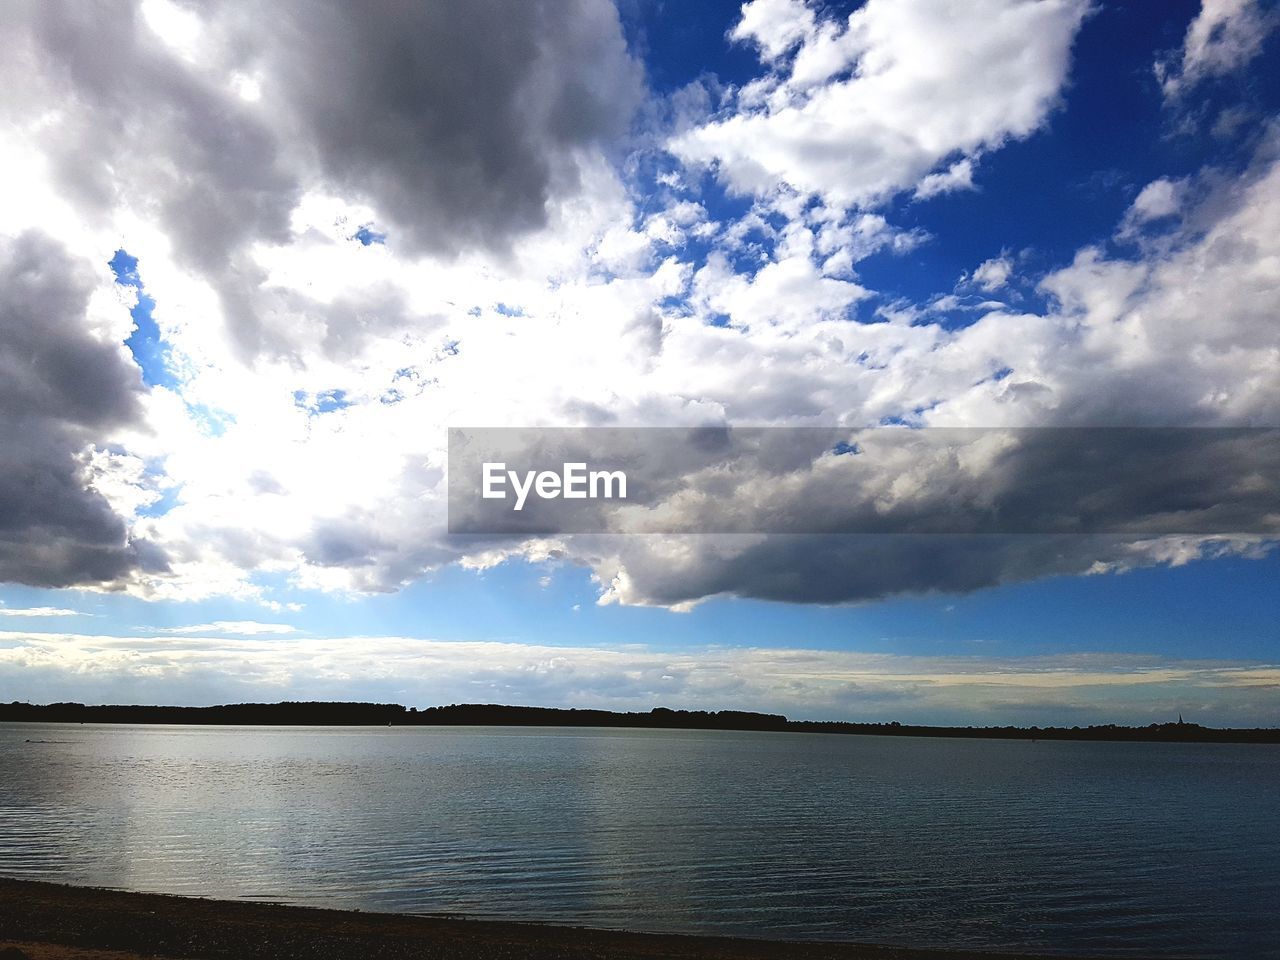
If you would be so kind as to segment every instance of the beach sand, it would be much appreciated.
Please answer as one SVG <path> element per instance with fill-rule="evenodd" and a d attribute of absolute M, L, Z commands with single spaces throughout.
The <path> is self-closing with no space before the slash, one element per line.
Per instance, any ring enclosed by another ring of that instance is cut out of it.
<path fill-rule="evenodd" d="M 64 886 L 40 882 L 0 879 L 0 960 L 132 960 L 136 958 L 269 960 L 520 960 L 648 960 L 653 957 L 680 960 L 917 960 L 927 957 L 972 960 L 1011 955 L 950 951 L 927 951 L 845 944 L 626 933 L 559 926 L 316 909 L 251 902 L 221 901 Z"/>

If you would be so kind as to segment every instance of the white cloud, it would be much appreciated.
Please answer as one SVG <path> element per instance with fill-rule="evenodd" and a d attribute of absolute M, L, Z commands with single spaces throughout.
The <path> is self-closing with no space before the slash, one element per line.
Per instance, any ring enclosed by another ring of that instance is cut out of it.
<path fill-rule="evenodd" d="M 1201 9 L 1188 28 L 1179 57 L 1157 62 L 1155 69 L 1166 97 L 1178 98 L 1204 79 L 1231 73 L 1241 68 L 1260 53 L 1266 36 L 1279 22 L 1274 11 L 1267 11 L 1255 0 L 1203 0 Z"/>
<path fill-rule="evenodd" d="M 243 636 L 274 635 L 285 635 L 298 632 L 295 626 L 279 623 L 266 623 L 255 621 L 217 621 L 207 623 L 175 627 L 155 628 L 159 633 L 192 635 L 213 633 Z"/>
<path fill-rule="evenodd" d="M 48 617 L 81 616 L 89 615 L 82 612 L 69 609 L 44 606 L 39 607 L 13 608 L 0 605 L 0 617 Z"/>
<path fill-rule="evenodd" d="M 1181 205 L 1185 188 L 1185 181 L 1177 181 L 1166 178 L 1160 178 L 1146 185 L 1134 200 L 1127 215 L 1128 222 L 1135 225 L 1172 216 L 1178 212 Z"/>
<path fill-rule="evenodd" d="M 808 649 L 693 647 L 669 652 L 648 647 L 556 646 L 502 642 L 461 642 L 379 636 L 309 639 L 128 638 L 62 633 L 0 632 L 0 679 L 20 682 L 34 701 L 45 691 L 90 702 L 208 703 L 290 699 L 367 698 L 423 706 L 455 702 L 489 702 L 647 710 L 656 705 L 696 709 L 749 709 L 784 713 L 794 718 L 984 723 L 1167 721 L 1181 711 L 1209 723 L 1259 724 L 1275 715 L 1280 668 L 1251 661 L 1103 654 L 1018 657 L 911 656 Z"/>
<path fill-rule="evenodd" d="M 146 25 L 166 44 L 187 61 L 195 61 L 201 40 L 202 26 L 200 19 L 195 13 L 170 0 L 142 0 L 139 8 Z"/>
<path fill-rule="evenodd" d="M 1009 257 L 1003 255 L 999 257 L 988 259 L 975 268 L 971 277 L 972 282 L 980 289 L 988 293 L 993 292 L 1005 286 L 1013 270 L 1013 263 Z"/>
<path fill-rule="evenodd" d="M 924 196 L 970 185 L 974 157 L 1009 140 L 1027 137 L 1043 124 L 1066 78 L 1072 41 L 1090 6 L 1085 0 L 977 0 L 973 3 L 941 5 L 923 0 L 871 0 L 841 24 L 817 17 L 809 7 L 793 0 L 746 3 L 736 36 L 755 40 L 774 72 L 740 90 L 726 114 L 674 138 L 669 148 L 688 163 L 712 165 L 730 188 L 742 194 L 770 195 L 781 189 L 822 197 L 830 204 L 847 207 L 873 204 L 916 185 Z M 779 59 L 798 44 L 794 57 L 784 64 Z M 943 162 L 948 163 L 945 173 L 932 173 Z"/>
<path fill-rule="evenodd" d="M 1042 287 L 1056 302 L 1043 316 L 993 310 L 971 325 L 951 332 L 918 321 L 918 314 L 874 327 L 811 323 L 781 344 L 756 335 L 734 355 L 779 358 L 791 349 L 804 371 L 803 384 L 775 378 L 786 399 L 771 398 L 764 382 L 699 390 L 705 395 L 739 397 L 732 410 L 807 412 L 817 424 L 856 416 L 865 420 L 925 407 L 924 425 L 1224 425 L 1280 423 L 1280 334 L 1274 324 L 1274 292 L 1280 284 L 1280 145 L 1269 140 L 1246 176 L 1233 181 L 1207 170 L 1208 193 L 1183 213 L 1187 225 L 1131 259 L 1109 258 L 1096 249 L 1081 250 L 1072 264 L 1047 276 Z M 1114 571 L 1231 553 L 1261 556 L 1275 543 L 1174 538 L 1138 543 L 1077 540 L 1064 544 L 944 545 L 955 552 L 943 563 L 941 548 L 922 546 L 917 557 L 908 546 L 773 537 L 754 540 L 625 538 L 611 543 L 567 544 L 568 553 L 589 564 L 612 602 L 675 605 L 723 594 L 830 602 L 879 596 L 895 590 L 965 590 L 1048 574 Z M 774 483 L 769 508 L 802 513 L 823 508 L 813 486 Z M 914 572 L 928 568 L 923 552 L 954 575 L 913 582 Z M 954 490 L 956 477 L 933 488 Z M 752 488 L 744 483 L 738 492 L 749 501 Z M 1120 231 L 1141 229 L 1126 219 Z M 717 349 L 728 354 L 730 346 L 717 339 Z"/>
<path fill-rule="evenodd" d="M 750 41 L 758 46 L 763 57 L 768 61 L 776 60 L 798 45 L 812 37 L 817 24 L 813 10 L 799 0 L 754 0 L 741 6 L 741 18 L 731 33 L 732 38 L 739 41 Z"/>
<path fill-rule="evenodd" d="M 915 197 L 922 200 L 941 194 L 974 188 L 973 179 L 973 160 L 966 158 L 953 164 L 943 172 L 929 174 L 920 181 L 915 190 Z"/>

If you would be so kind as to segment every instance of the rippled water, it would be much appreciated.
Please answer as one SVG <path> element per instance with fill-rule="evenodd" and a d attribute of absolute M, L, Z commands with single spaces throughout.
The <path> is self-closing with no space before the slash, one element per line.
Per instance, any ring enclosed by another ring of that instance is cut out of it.
<path fill-rule="evenodd" d="M 975 741 L 761 733 L 487 728 L 226 728 L 0 724 L 0 874 L 120 888 L 370 909 L 540 920 L 658 931 L 734 933 L 936 946 L 1040 949 L 1059 952 L 1253 957 L 1280 956 L 1280 747 L 1260 746 Z"/>

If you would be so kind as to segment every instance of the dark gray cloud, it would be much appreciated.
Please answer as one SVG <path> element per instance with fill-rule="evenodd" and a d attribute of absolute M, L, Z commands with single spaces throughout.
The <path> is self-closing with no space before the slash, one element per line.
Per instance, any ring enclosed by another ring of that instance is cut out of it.
<path fill-rule="evenodd" d="M 136 3 L 120 0 L 81 3 L 74 0 L 19 0 L 0 11 L 8 56 L 0 74 L 6 88 L 2 109 L 20 123 L 28 123 L 57 103 L 58 111 L 32 137 L 48 161 L 59 185 L 87 226 L 109 226 L 117 209 L 145 211 L 157 219 L 183 265 L 207 277 L 222 297 L 228 325 L 245 351 L 251 353 L 271 345 L 271 337 L 253 303 L 253 291 L 264 278 L 243 253 L 247 243 L 286 239 L 290 213 L 300 195 L 299 179 L 280 150 L 278 133 L 263 114 L 237 96 L 217 71 L 197 71 L 163 44 L 145 23 Z"/>
<path fill-rule="evenodd" d="M 74 146 L 94 137 L 97 157 L 77 153 L 75 183 L 104 203 L 118 198 L 118 159 L 126 156 L 134 169 L 156 155 L 146 171 L 149 188 L 167 196 L 172 225 L 194 250 L 226 248 L 242 235 L 258 237 L 284 227 L 295 183 L 281 165 L 282 152 L 296 162 L 307 152 L 347 194 L 366 195 L 425 248 L 450 251 L 473 245 L 504 245 L 512 234 L 543 225 L 551 193 L 577 185 L 571 150 L 623 133 L 641 94 L 641 68 L 628 56 L 614 7 L 602 0 L 541 0 L 513 5 L 502 0 L 432 3 L 373 0 L 365 4 L 282 2 L 264 19 L 255 4 L 216 4 L 203 9 L 221 65 L 261 72 L 270 109 L 261 111 L 175 57 L 151 34 L 130 2 L 86 4 L 58 0 L 28 6 L 32 39 L 45 76 L 65 82 L 93 108 Z"/>
<path fill-rule="evenodd" d="M 408 495 L 320 522 L 303 546 L 309 565 L 347 567 L 358 590 L 392 591 L 432 569 L 467 556 L 482 566 L 510 557 L 571 563 L 590 567 L 610 600 L 670 606 L 728 594 L 789 603 L 856 603 L 906 594 L 959 594 L 1038 578 L 1121 570 L 1228 554 L 1260 556 L 1280 545 L 1280 430 L 1234 428 L 835 430 L 812 428 L 672 429 L 608 427 L 450 431 L 448 522 L 456 536 L 439 536 L 440 516 Z M 495 457 L 519 472 L 577 462 L 629 472 L 629 500 L 526 500 L 522 514 L 513 514 L 509 498 L 502 513 L 527 519 L 487 527 L 471 496 L 454 499 L 455 484 L 478 489 L 479 461 L 489 461 L 494 437 L 513 443 Z M 436 490 L 439 477 L 423 468 L 401 490 Z M 861 454 L 832 457 L 837 441 L 857 441 Z"/>
<path fill-rule="evenodd" d="M 799 603 L 863 602 L 901 594 L 962 593 L 1041 577 L 1123 569 L 1227 551 L 1259 552 L 1275 547 L 1280 531 L 1280 430 L 1138 428 L 983 430 L 645 429 L 454 430 L 450 432 L 450 526 L 456 533 L 568 535 L 565 556 L 590 566 L 614 598 L 625 602 L 677 605 L 723 594 Z M 557 469 L 565 461 L 628 471 L 628 500 L 539 500 L 531 494 L 518 514 L 512 498 L 480 501 L 479 460 L 505 463 L 510 469 Z M 860 452 L 835 458 L 829 453 L 838 440 Z"/>
<path fill-rule="evenodd" d="M 757 538 L 720 538 L 688 537 L 660 544 L 645 536 L 610 541 L 617 554 L 595 558 L 590 539 L 574 539 L 569 550 L 585 553 L 599 574 L 622 569 L 626 576 L 618 591 L 619 600 L 668 606 L 697 601 L 720 594 L 793 603 L 837 604 L 870 601 L 905 594 L 961 594 L 1001 585 L 1060 575 L 1078 575 L 1105 565 L 1155 562 L 1135 550 L 1132 539 L 1113 536 L 975 535 L 773 535 Z"/>
<path fill-rule="evenodd" d="M 126 357 L 121 346 L 97 339 L 86 328 L 85 313 L 96 278 L 86 263 L 74 261 L 58 243 L 38 233 L 29 232 L 12 240 L 0 238 L 0 580 L 43 586 L 59 586 L 114 581 L 136 567 L 161 567 L 164 559 L 145 543 L 130 542 L 124 520 L 114 513 L 104 496 L 87 487 L 84 448 L 108 430 L 134 422 L 141 416 L 139 396 L 142 386 L 139 371 Z"/>
<path fill-rule="evenodd" d="M 275 129 L 216 76 L 197 72 L 163 45 L 142 20 L 136 5 L 124 0 L 19 2 L 3 13 L 7 46 L 11 47 L 7 109 L 29 117 L 57 103 L 59 115 L 39 133 L 40 142 L 81 215 L 107 215 L 119 205 L 155 210 L 180 254 L 189 263 L 206 271 L 225 269 L 232 253 L 249 240 L 284 238 L 297 193 L 296 177 L 283 163 Z"/>
<path fill-rule="evenodd" d="M 450 530 L 459 533 L 603 533 L 1078 534 L 1280 534 L 1280 430 L 1257 428 L 1169 428 L 873 429 L 855 431 L 817 428 L 497 428 L 450 431 L 449 482 Z M 579 498 L 541 498 L 531 491 L 521 503 L 509 471 L 523 477 L 533 470 L 557 473 L 568 463 L 582 463 Z M 598 500 L 586 495 L 588 471 L 625 471 L 627 489 Z M 485 472 L 501 462 L 496 499 L 482 496 Z"/>
<path fill-rule="evenodd" d="M 290 1 L 274 5 L 268 19 L 252 3 L 234 8 L 236 39 L 253 50 L 249 67 L 262 73 L 265 95 L 279 102 L 325 176 L 345 195 L 366 198 L 390 224 L 393 242 L 424 250 L 450 253 L 476 246 L 503 249 L 513 236 L 545 225 L 548 201 L 577 188 L 576 151 L 623 135 L 642 92 L 641 68 L 628 55 L 615 8 L 604 0 L 475 0 L 421 3 L 379 0 L 357 4 Z M 214 16 L 230 19 L 223 4 Z"/>
<path fill-rule="evenodd" d="M 180 261 L 209 280 L 220 296 L 227 323 L 244 354 L 290 352 L 289 334 L 272 323 L 279 316 L 287 326 L 289 307 L 263 288 L 267 276 L 247 254 L 251 243 L 287 239 L 290 213 L 306 188 L 319 185 L 374 207 L 400 249 L 449 254 L 475 248 L 505 251 L 514 237 L 545 225 L 550 203 L 577 191 L 580 154 L 625 133 L 643 90 L 642 70 L 627 52 L 616 10 L 607 0 L 476 0 L 422 3 L 387 0 L 354 3 L 283 0 L 266 17 L 256 3 L 181 3 L 203 21 L 196 64 L 189 63 L 152 32 L 135 3 L 128 0 L 17 0 L 0 9 L 7 54 L 0 76 L 7 89 L 0 113 L 26 125 L 59 105 L 32 136 L 82 217 L 105 225 L 119 208 L 154 212 Z M 230 80 L 236 72 L 261 79 L 262 101 L 249 103 L 236 93 Z M 360 338 L 341 329 L 347 315 L 329 312 L 316 318 L 334 329 L 333 343 L 354 343 Z"/>

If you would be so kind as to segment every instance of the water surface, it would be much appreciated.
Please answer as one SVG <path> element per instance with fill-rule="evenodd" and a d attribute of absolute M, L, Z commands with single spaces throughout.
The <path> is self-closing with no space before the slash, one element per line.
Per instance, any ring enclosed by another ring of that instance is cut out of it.
<path fill-rule="evenodd" d="M 834 939 L 898 944 L 1125 955 L 1280 957 L 1280 749 L 1273 746 L 992 741 L 773 733 L 542 728 L 227 728 L 164 726 L 0 724 L 0 874 L 127 889 L 365 909 L 521 919 L 656 931 Z"/>

